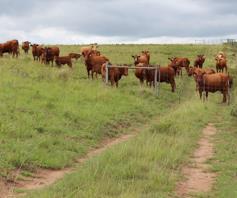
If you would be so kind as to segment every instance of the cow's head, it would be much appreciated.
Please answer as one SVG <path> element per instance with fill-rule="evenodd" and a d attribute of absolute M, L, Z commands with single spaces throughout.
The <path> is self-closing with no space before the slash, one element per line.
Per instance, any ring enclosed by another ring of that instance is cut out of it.
<path fill-rule="evenodd" d="M 134 60 L 134 65 L 137 65 L 139 62 L 140 55 L 132 55 L 132 57 Z"/>

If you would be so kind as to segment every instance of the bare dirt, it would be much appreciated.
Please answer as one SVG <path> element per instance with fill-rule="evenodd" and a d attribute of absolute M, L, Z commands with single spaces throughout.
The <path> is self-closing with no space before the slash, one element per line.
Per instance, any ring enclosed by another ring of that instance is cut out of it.
<path fill-rule="evenodd" d="M 0 180 L 0 198 L 14 198 L 12 190 L 12 186 L 10 184 L 6 184 L 6 183 Z"/>
<path fill-rule="evenodd" d="M 185 180 L 179 183 L 177 187 L 176 193 L 178 197 L 186 198 L 191 197 L 192 197 L 192 194 L 209 192 L 212 188 L 216 178 L 216 173 L 211 172 L 210 169 L 210 165 L 207 164 L 207 161 L 211 159 L 213 157 L 214 153 L 212 138 L 216 133 L 216 128 L 212 125 L 214 124 L 208 124 L 206 128 L 204 128 L 202 137 L 201 138 L 198 143 L 198 147 L 195 151 L 192 158 L 191 159 L 191 163 L 186 166 L 183 167 L 182 172 L 185 178 Z"/>

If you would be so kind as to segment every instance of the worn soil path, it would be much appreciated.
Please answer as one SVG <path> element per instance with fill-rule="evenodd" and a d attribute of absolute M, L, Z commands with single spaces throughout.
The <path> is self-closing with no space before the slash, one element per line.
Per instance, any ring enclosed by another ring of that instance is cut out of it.
<path fill-rule="evenodd" d="M 129 134 L 125 134 L 115 138 L 109 138 L 103 141 L 102 142 L 98 147 L 93 149 L 88 152 L 86 156 L 77 159 L 75 165 L 74 163 L 72 168 L 66 168 L 58 170 L 44 169 L 39 169 L 34 173 L 32 177 L 25 177 L 21 176 L 21 180 L 17 179 L 18 175 L 20 175 L 20 171 L 16 171 L 16 177 L 14 185 L 11 183 L 5 183 L 0 180 L 0 198 L 4 198 L 17 197 L 15 196 L 17 195 L 12 193 L 15 188 L 18 188 L 24 190 L 30 190 L 39 189 L 50 185 L 61 179 L 67 174 L 73 173 L 76 169 L 77 166 L 90 159 L 91 158 L 100 154 L 106 150 L 117 144 L 119 144 L 128 140 L 131 138 L 136 136 L 141 130 L 145 130 L 148 126 L 149 125 L 146 125 L 141 128 L 143 129 L 133 128 L 131 129 L 133 132 Z M 16 194 L 19 195 L 24 195 L 24 193 L 19 193 L 21 194 Z"/>
<path fill-rule="evenodd" d="M 176 193 L 178 197 L 187 198 L 192 197 L 192 195 L 202 193 L 209 192 L 212 188 L 216 178 L 216 173 L 210 171 L 210 165 L 207 164 L 207 161 L 211 159 L 213 157 L 214 153 L 214 146 L 212 142 L 212 138 L 216 133 L 216 129 L 213 124 L 209 124 L 204 128 L 202 136 L 198 143 L 198 147 L 195 151 L 192 158 L 191 159 L 191 163 L 186 166 L 183 167 L 182 172 L 185 178 L 184 181 L 180 182 L 177 187 L 176 192 Z"/>

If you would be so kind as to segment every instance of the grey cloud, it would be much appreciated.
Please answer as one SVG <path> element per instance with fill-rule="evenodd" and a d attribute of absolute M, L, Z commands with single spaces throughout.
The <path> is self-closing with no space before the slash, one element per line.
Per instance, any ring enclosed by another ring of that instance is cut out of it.
<path fill-rule="evenodd" d="M 75 34 L 81 34 L 91 36 L 116 37 L 121 37 L 133 39 L 137 39 L 162 36 L 185 37 L 210 37 L 223 36 L 231 34 L 236 34 L 237 28 L 237 14 L 235 10 L 237 2 L 233 0 L 228 1 L 216 0 L 182 0 L 178 1 L 172 0 L 159 1 L 153 0 L 65 0 L 46 0 L 36 1 L 26 0 L 22 1 L 14 0 L 0 0 L 1 11 L 0 12 L 0 18 L 4 17 L 9 19 L 9 23 L 3 26 L 12 31 L 16 30 L 28 33 L 34 30 L 42 28 L 57 28 L 66 30 Z"/>

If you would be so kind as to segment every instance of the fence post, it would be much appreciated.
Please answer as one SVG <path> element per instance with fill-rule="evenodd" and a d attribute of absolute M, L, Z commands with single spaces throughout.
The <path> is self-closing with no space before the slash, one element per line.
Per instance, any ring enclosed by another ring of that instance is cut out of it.
<path fill-rule="evenodd" d="M 160 69 L 160 65 L 158 65 L 157 71 L 158 73 L 158 77 L 157 88 L 156 92 L 157 90 L 157 97 L 159 95 L 160 81 L 160 72 L 161 74 Z"/>
<path fill-rule="evenodd" d="M 109 81 L 108 76 L 109 76 L 108 71 L 108 61 L 106 64 L 106 86 L 108 83 L 108 79 Z"/>
<path fill-rule="evenodd" d="M 157 71 L 157 67 L 156 65 L 155 71 L 154 82 L 155 88 L 155 92 L 156 96 L 158 96 L 157 87 L 157 73 L 158 75 Z"/>

